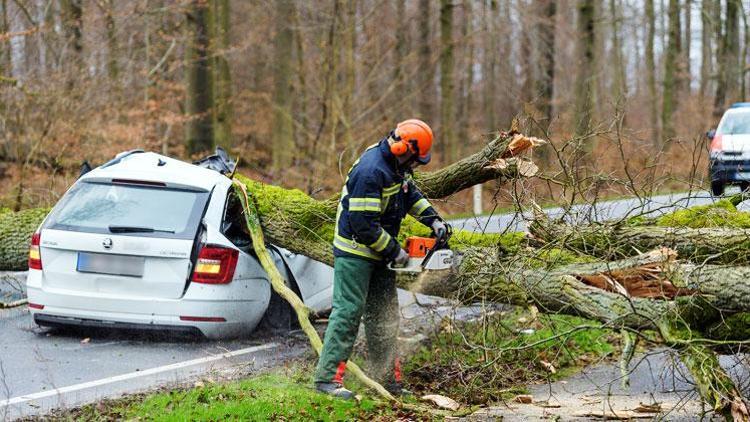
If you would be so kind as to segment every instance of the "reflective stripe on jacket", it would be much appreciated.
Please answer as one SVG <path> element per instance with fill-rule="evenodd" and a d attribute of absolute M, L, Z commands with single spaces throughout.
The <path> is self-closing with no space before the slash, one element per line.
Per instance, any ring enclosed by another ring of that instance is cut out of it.
<path fill-rule="evenodd" d="M 408 212 L 429 228 L 437 217 L 435 210 L 410 179 L 405 179 L 403 174 L 398 168 L 396 158 L 391 152 L 386 138 L 368 148 L 354 164 L 350 170 L 341 194 L 337 212 L 336 230 L 333 243 L 335 256 L 356 256 L 378 261 L 395 259 L 401 247 L 396 240 L 403 219 Z"/>

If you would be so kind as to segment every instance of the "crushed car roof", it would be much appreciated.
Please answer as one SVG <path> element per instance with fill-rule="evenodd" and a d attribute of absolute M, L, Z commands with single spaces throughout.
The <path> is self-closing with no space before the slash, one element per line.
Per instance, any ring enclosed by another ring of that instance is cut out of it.
<path fill-rule="evenodd" d="M 208 191 L 219 183 L 230 183 L 229 179 L 216 171 L 201 167 L 162 155 L 151 152 L 131 151 L 126 153 L 119 154 L 115 159 L 85 174 L 80 180 L 124 179 L 151 182 L 164 183 L 168 186 L 181 187 L 190 187 Z"/>

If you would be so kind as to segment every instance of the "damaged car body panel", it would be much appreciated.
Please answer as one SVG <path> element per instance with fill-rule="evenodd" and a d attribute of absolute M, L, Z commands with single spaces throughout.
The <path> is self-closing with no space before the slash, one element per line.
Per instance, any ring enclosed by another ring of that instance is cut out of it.
<path fill-rule="evenodd" d="M 264 316 L 268 319 L 277 316 L 278 301 L 274 301 L 267 275 L 252 252 L 252 244 L 240 225 L 241 210 L 236 207 L 230 179 L 221 172 L 155 154 L 137 151 L 120 155 L 114 160 L 81 176 L 54 208 L 36 233 L 38 262 L 31 266 L 27 282 L 30 310 L 37 324 L 50 326 L 71 325 L 197 331 L 210 338 L 234 337 L 247 334 L 254 330 Z M 273 252 L 280 272 L 315 312 L 324 312 L 330 308 L 332 269 L 328 266 L 281 249 Z"/>

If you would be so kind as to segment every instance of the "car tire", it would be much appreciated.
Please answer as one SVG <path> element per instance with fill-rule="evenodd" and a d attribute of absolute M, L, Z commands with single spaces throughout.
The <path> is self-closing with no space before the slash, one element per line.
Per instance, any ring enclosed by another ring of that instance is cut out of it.
<path fill-rule="evenodd" d="M 259 324 L 258 328 L 263 331 L 274 334 L 279 334 L 288 332 L 297 327 L 294 311 L 290 304 L 286 302 L 283 298 L 274 291 L 272 291 L 268 307 Z"/>
<path fill-rule="evenodd" d="M 724 183 L 721 181 L 712 181 L 711 184 L 711 192 L 713 196 L 721 196 L 724 192 Z"/>

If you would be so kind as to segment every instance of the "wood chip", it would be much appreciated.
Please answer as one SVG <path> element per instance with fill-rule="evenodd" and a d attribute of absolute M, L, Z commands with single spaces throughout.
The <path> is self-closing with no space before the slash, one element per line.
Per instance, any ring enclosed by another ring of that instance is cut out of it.
<path fill-rule="evenodd" d="M 531 395 L 517 395 L 513 400 L 516 402 L 524 404 L 531 404 L 533 401 L 533 396 Z"/>
<path fill-rule="evenodd" d="M 540 362 L 543 367 L 549 372 L 552 374 L 556 374 L 556 368 L 551 363 L 544 360 L 541 360 Z"/>
<path fill-rule="evenodd" d="M 89 343 L 91 339 L 89 338 L 85 338 L 79 342 L 82 344 L 87 344 Z"/>
<path fill-rule="evenodd" d="M 459 409 L 460 404 L 454 400 L 448 397 L 440 395 L 434 394 L 426 395 L 421 397 L 422 400 L 431 402 L 440 408 L 449 410 L 454 411 Z"/>

